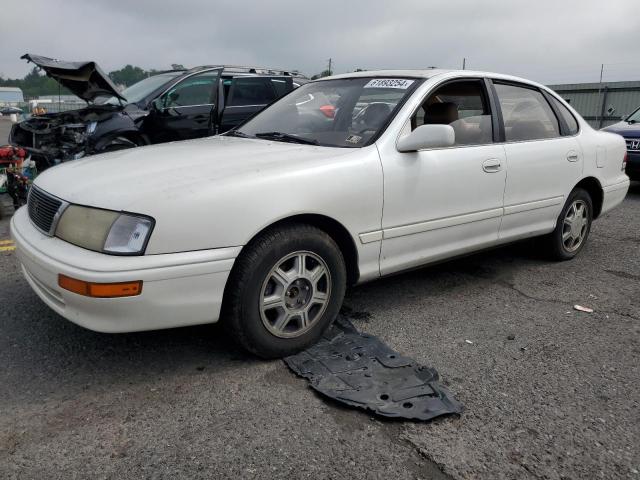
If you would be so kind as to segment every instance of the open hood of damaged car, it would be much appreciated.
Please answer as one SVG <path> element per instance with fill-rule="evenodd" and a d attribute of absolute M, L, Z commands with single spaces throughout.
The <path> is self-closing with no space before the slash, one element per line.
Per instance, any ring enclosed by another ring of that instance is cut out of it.
<path fill-rule="evenodd" d="M 109 78 L 100 68 L 96 63 L 91 61 L 83 62 L 69 62 L 26 53 L 21 58 L 33 63 L 45 71 L 47 75 L 55 80 L 74 94 L 85 101 L 90 102 L 99 96 L 113 96 L 125 100 L 125 98 L 118 92 L 117 88 Z"/>

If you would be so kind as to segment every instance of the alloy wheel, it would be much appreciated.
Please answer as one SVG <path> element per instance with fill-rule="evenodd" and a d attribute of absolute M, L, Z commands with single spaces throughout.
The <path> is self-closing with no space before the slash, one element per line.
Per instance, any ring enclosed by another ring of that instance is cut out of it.
<path fill-rule="evenodd" d="M 589 225 L 588 210 L 587 204 L 582 200 L 579 199 L 574 201 L 568 209 L 563 220 L 562 240 L 564 248 L 568 252 L 573 252 L 579 249 L 585 239 Z"/>
<path fill-rule="evenodd" d="M 331 294 L 331 275 L 326 263 L 320 256 L 308 251 L 297 251 L 282 258 L 275 264 L 266 277 L 263 283 L 260 296 L 260 314 L 263 324 L 272 335 L 282 338 L 294 338 L 302 335 L 311 329 L 322 316 L 328 306 Z"/>

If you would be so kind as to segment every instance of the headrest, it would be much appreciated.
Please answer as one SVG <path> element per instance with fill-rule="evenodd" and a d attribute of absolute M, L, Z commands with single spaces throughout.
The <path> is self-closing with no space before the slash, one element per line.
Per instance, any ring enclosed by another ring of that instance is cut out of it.
<path fill-rule="evenodd" d="M 450 102 L 446 102 L 442 103 L 435 103 L 428 106 L 425 109 L 424 124 L 450 124 L 459 119 L 457 104 Z"/>
<path fill-rule="evenodd" d="M 371 126 L 377 128 L 384 122 L 390 113 L 391 109 L 389 105 L 385 103 L 373 103 L 368 105 L 365 111 L 363 116 L 363 120 L 366 125 Z"/>

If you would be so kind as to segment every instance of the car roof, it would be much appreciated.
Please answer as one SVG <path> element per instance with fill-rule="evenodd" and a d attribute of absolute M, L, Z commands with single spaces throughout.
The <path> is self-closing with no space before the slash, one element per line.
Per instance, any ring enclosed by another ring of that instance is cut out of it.
<path fill-rule="evenodd" d="M 523 78 L 510 75 L 491 72 L 467 70 L 443 69 L 405 69 L 401 70 L 377 70 L 354 72 L 335 75 L 328 77 L 324 77 L 314 81 L 320 81 L 334 79 L 359 78 L 366 77 L 413 78 L 420 78 L 427 79 L 443 75 L 454 77 L 485 77 L 528 84 L 549 90 L 547 87 L 536 82 Z"/>

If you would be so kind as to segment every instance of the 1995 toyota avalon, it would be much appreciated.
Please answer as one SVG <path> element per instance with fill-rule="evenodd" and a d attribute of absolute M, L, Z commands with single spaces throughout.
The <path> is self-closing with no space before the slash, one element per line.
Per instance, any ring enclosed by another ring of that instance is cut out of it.
<path fill-rule="evenodd" d="M 428 70 L 363 72 L 336 76 L 303 85 L 227 135 L 191 141 L 119 151 L 63 164 L 41 174 L 32 188 L 27 206 L 15 214 L 11 225 L 25 276 L 33 289 L 56 312 L 79 325 L 102 332 L 126 332 L 224 321 L 243 347 L 265 358 L 287 355 L 313 343 L 336 317 L 347 286 L 462 254 L 528 237 L 544 235 L 550 254 L 561 261 L 576 256 L 585 246 L 592 220 L 622 202 L 630 182 L 625 173 L 625 142 L 621 136 L 593 130 L 569 105 L 547 88 L 515 77 L 477 72 Z"/>

